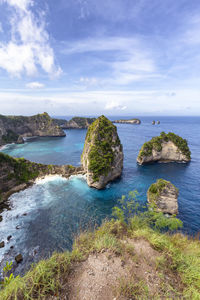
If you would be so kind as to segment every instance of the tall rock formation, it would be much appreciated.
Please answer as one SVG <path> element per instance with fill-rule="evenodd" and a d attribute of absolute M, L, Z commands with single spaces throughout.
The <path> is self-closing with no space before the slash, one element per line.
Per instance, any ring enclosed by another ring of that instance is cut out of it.
<path fill-rule="evenodd" d="M 142 164 L 159 161 L 160 162 L 189 162 L 191 159 L 191 153 L 190 151 L 186 140 L 175 134 L 170 132 L 171 133 L 165 134 L 163 131 L 158 137 L 154 137 L 148 142 L 144 143 L 141 149 L 137 158 L 137 162 L 142 165 Z"/>
<path fill-rule="evenodd" d="M 147 194 L 147 198 L 149 203 L 153 205 L 157 211 L 161 211 L 161 212 L 173 215 L 178 213 L 178 202 L 177 200 L 179 192 L 177 188 L 170 182 L 162 179 L 159 179 L 149 187 Z"/>
<path fill-rule="evenodd" d="M 23 137 L 42 136 L 65 136 L 63 129 L 53 121 L 53 119 L 46 113 L 42 113 L 44 114 L 40 114 L 28 117 L 22 116 L 6 116 L 0 115 L 0 146 L 5 144 L 14 142 L 19 143 L 23 143 Z"/>
<path fill-rule="evenodd" d="M 89 128 L 86 136 L 84 148 L 81 159 L 84 169 L 87 174 L 87 182 L 89 186 L 94 187 L 98 189 L 103 189 L 108 182 L 112 181 L 120 176 L 122 172 L 123 166 L 123 149 L 118 136 L 116 126 L 104 116 L 100 116 L 95 122 L 91 124 Z"/>

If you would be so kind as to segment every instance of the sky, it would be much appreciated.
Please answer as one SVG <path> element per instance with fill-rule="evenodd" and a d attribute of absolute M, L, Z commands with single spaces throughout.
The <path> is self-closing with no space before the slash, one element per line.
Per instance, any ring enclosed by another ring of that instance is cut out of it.
<path fill-rule="evenodd" d="M 73 115 L 120 115 L 124 116 L 161 115 L 200 115 L 200 0 L 100 0 L 0 0 L 0 114 L 13 115 L 31 115 L 45 111 L 52 115 L 62 116 Z"/>

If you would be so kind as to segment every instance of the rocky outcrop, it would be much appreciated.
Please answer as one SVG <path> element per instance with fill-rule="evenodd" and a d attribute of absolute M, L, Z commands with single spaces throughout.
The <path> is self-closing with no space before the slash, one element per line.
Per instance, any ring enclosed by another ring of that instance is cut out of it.
<path fill-rule="evenodd" d="M 140 164 L 144 164 L 154 162 L 189 162 L 191 159 L 191 153 L 188 146 L 187 141 L 179 136 L 173 133 L 171 133 L 165 134 L 163 131 L 160 136 L 152 138 L 149 142 L 144 143 L 144 144 L 141 149 L 137 158 L 137 162 Z"/>
<path fill-rule="evenodd" d="M 33 116 L 28 117 L 20 116 L 6 116 L 0 115 L 0 145 L 2 145 L 13 142 L 18 143 L 23 143 L 23 137 L 42 136 L 54 136 L 52 137 L 61 136 L 65 136 L 63 129 L 53 121 L 53 119 L 46 113 L 42 113 L 44 114 L 40 114 Z"/>
<path fill-rule="evenodd" d="M 94 187 L 98 189 L 103 189 L 108 182 L 112 181 L 120 176 L 122 172 L 123 166 L 123 150 L 117 133 L 117 129 L 115 125 L 104 116 L 100 116 L 89 128 L 86 136 L 84 148 L 81 160 L 82 160 L 83 167 L 87 175 L 87 182 L 89 186 Z"/>
<path fill-rule="evenodd" d="M 177 188 L 170 182 L 162 179 L 160 179 L 155 182 L 157 183 L 152 184 L 148 190 L 147 195 L 148 202 L 152 205 L 153 205 L 156 210 L 164 213 L 173 215 L 174 214 L 178 214 L 178 200 L 177 202 L 179 192 Z"/>
<path fill-rule="evenodd" d="M 82 167 L 74 167 L 70 165 L 60 165 L 62 166 L 54 165 L 48 165 L 31 162 L 22 158 L 14 158 L 5 154 L 0 152 L 0 167 L 1 165 L 0 172 L 0 207 L 8 198 L 11 194 L 17 192 L 26 188 L 30 185 L 34 183 L 35 179 L 38 177 L 42 177 L 48 175 L 60 175 L 67 178 L 72 175 L 80 174 L 84 174 L 84 171 Z"/>
<path fill-rule="evenodd" d="M 75 117 L 70 120 L 69 121 L 57 119 L 53 119 L 64 129 L 84 129 L 89 127 L 96 119 L 97 118 L 91 118 L 79 117 Z"/>
<path fill-rule="evenodd" d="M 120 120 L 116 120 L 112 122 L 114 123 L 127 124 L 133 124 L 137 125 L 141 124 L 141 120 L 137 119 L 131 119 L 127 120 L 121 119 Z"/>

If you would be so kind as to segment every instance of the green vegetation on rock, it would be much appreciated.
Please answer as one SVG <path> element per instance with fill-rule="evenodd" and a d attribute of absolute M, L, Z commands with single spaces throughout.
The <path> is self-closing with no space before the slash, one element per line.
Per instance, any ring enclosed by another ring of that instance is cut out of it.
<path fill-rule="evenodd" d="M 178 189 L 170 182 L 163 179 L 158 179 L 156 182 L 156 183 L 151 184 L 151 185 L 148 190 L 149 200 L 150 198 L 151 203 L 155 203 L 156 205 L 156 202 L 160 194 L 165 187 L 169 185 L 173 186 L 177 191 L 178 193 Z"/>
<path fill-rule="evenodd" d="M 109 120 L 105 116 L 101 116 L 94 122 L 90 126 L 86 135 L 85 144 L 83 152 L 84 152 L 86 145 L 91 144 L 90 147 L 88 158 L 89 161 L 88 170 L 92 172 L 94 181 L 99 181 L 99 176 L 103 175 L 107 175 L 111 167 L 114 160 L 114 154 L 113 147 L 119 146 L 122 147 L 117 133 L 117 129 L 115 125 Z M 113 136 L 117 137 L 113 140 Z M 83 153 L 81 158 L 83 159 Z"/>
<path fill-rule="evenodd" d="M 152 154 L 152 150 L 154 149 L 159 152 L 162 151 L 162 143 L 165 142 L 171 141 L 172 142 L 176 145 L 183 155 L 184 154 L 189 160 L 191 157 L 191 153 L 188 146 L 187 140 L 171 132 L 170 131 L 167 135 L 165 132 L 161 132 L 160 136 L 154 137 L 148 142 L 145 142 L 142 147 L 139 153 L 139 155 L 138 157 L 150 156 Z"/>
<path fill-rule="evenodd" d="M 75 122 L 81 127 L 85 127 L 87 123 L 90 124 L 92 124 L 96 119 L 97 118 L 93 118 L 79 117 L 74 117 L 70 120 Z"/>
<path fill-rule="evenodd" d="M 7 177 L 4 179 L 10 180 L 15 179 L 19 184 L 22 183 L 27 183 L 29 180 L 37 178 L 39 174 L 38 168 L 37 168 L 35 163 L 32 163 L 28 161 L 23 158 L 14 158 L 1 152 L 0 153 L 0 163 L 2 168 L 7 168 Z"/>

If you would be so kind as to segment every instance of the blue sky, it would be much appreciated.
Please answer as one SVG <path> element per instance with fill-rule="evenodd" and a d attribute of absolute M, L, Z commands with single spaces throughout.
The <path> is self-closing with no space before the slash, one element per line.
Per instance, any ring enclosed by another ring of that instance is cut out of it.
<path fill-rule="evenodd" d="M 0 0 L 0 114 L 20 114 L 29 115 L 45 111 L 53 115 L 144 115 L 200 115 L 200 0 L 151 0 L 42 0 Z"/>

